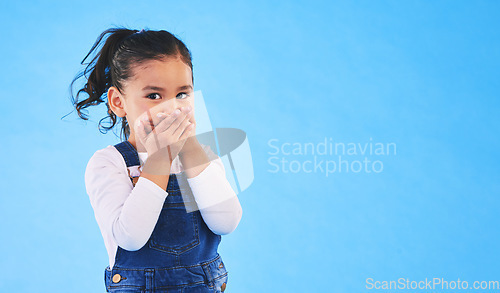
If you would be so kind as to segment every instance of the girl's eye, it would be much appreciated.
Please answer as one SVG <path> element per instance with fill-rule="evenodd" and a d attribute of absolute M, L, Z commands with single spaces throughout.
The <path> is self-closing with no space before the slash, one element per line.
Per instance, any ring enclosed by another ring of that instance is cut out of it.
<path fill-rule="evenodd" d="M 161 96 L 157 93 L 153 93 L 147 96 L 147 97 L 155 100 L 159 98 L 161 98 Z"/>
<path fill-rule="evenodd" d="M 188 97 L 190 95 L 184 92 L 181 93 L 179 93 L 176 98 L 180 99 L 184 99 Z M 181 96 L 184 95 L 184 97 Z"/>

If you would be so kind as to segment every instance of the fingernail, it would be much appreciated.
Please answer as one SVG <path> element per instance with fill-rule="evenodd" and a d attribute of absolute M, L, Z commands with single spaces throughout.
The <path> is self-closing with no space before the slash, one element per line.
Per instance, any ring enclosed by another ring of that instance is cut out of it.
<path fill-rule="evenodd" d="M 180 110 L 178 109 L 177 108 L 174 112 L 174 114 L 177 114 L 175 115 L 180 114 Z"/>
<path fill-rule="evenodd" d="M 191 106 L 189 106 L 186 108 L 188 112 L 189 111 L 192 109 Z"/>
<path fill-rule="evenodd" d="M 160 118 L 165 116 L 165 114 L 160 112 L 161 113 L 157 113 L 157 117 Z"/>

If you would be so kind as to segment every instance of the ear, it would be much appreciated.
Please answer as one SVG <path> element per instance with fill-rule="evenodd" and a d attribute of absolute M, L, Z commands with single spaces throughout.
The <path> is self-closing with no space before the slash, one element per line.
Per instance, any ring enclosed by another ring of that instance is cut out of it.
<path fill-rule="evenodd" d="M 126 113 L 125 109 L 124 108 L 123 97 L 116 87 L 112 86 L 108 89 L 108 90 L 107 94 L 109 107 L 114 113 L 116 115 L 119 117 L 125 117 Z"/>

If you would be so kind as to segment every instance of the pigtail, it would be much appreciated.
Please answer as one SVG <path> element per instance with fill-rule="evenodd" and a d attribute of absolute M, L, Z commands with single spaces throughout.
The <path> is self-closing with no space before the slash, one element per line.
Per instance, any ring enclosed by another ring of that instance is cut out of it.
<path fill-rule="evenodd" d="M 80 63 L 88 66 L 74 78 L 70 87 L 71 95 L 73 98 L 73 84 L 83 76 L 87 81 L 83 87 L 79 89 L 75 97 L 72 102 L 77 111 L 80 118 L 84 120 L 89 120 L 84 112 L 85 108 L 105 102 L 103 98 L 110 86 L 116 86 L 120 91 L 120 87 L 116 84 L 116 78 L 113 77 L 112 62 L 113 56 L 124 39 L 137 31 L 119 28 L 112 28 L 105 31 L 99 36 L 86 56 Z M 103 118 L 99 122 L 99 130 L 103 129 L 108 130 L 114 127 L 118 117 L 114 114 L 106 102 L 108 116 Z M 111 119 L 111 126 L 108 127 L 101 125 L 101 122 L 107 118 Z M 87 94 L 89 98 L 79 101 L 78 99 L 82 93 Z M 89 63 L 83 63 L 92 54 L 96 54 Z M 123 119 L 122 124 L 127 124 L 126 119 Z M 98 52 L 98 49 L 101 45 L 102 47 Z"/>

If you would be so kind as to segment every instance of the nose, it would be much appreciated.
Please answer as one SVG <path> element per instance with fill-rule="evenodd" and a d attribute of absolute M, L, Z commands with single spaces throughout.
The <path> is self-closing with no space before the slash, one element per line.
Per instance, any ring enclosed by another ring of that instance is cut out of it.
<path fill-rule="evenodd" d="M 163 102 L 161 107 L 163 112 L 167 113 L 171 113 L 182 106 L 180 104 L 177 100 L 178 99 L 169 99 L 164 102 Z"/>

